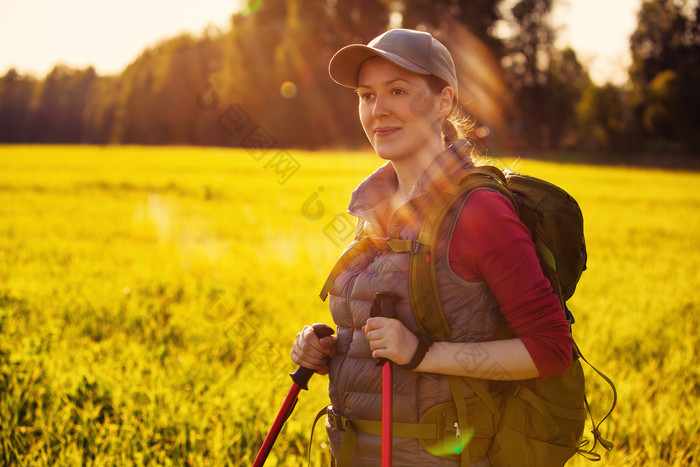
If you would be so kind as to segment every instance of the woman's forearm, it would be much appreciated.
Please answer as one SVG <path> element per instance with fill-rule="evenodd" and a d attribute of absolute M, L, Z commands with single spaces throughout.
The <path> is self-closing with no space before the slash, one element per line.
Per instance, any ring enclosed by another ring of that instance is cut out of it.
<path fill-rule="evenodd" d="M 472 377 L 481 379 L 500 380 L 519 380 L 539 377 L 538 369 L 524 345 L 520 339 L 515 339 L 473 343 L 437 342 L 432 345 L 415 371 Z"/>

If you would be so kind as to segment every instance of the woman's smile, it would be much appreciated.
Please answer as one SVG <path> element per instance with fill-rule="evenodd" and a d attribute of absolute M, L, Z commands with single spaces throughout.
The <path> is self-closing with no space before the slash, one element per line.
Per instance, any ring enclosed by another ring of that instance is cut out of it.
<path fill-rule="evenodd" d="M 377 137 L 381 138 L 385 138 L 393 135 L 399 132 L 400 128 L 401 127 L 391 127 L 383 126 L 381 127 L 375 128 L 374 132 Z"/>

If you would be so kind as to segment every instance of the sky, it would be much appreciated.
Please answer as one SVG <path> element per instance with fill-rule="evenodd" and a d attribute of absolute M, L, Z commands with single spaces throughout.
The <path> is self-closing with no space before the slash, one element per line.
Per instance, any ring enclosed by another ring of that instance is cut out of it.
<path fill-rule="evenodd" d="M 209 24 L 227 30 L 231 13 L 238 9 L 240 0 L 124 0 L 118 1 L 90 0 L 0 0 L 0 75 L 13 66 L 21 73 L 30 73 L 42 78 L 57 62 L 81 69 L 93 64 L 100 75 L 118 73 L 139 56 L 144 48 L 184 31 L 200 35 Z M 592 78 L 599 84 L 610 81 L 620 85 L 626 78 L 625 69 L 629 62 L 629 36 L 633 32 L 641 0 L 558 0 L 559 5 L 554 12 L 554 22 L 559 28 L 559 46 L 570 45 L 576 50 L 580 61 L 588 66 Z"/>
<path fill-rule="evenodd" d="M 594 83 L 603 84 L 608 81 L 620 85 L 627 79 L 627 68 L 631 62 L 629 50 L 629 39 L 636 27 L 636 16 L 641 6 L 642 0 L 558 0 L 558 5 L 553 13 L 554 25 L 558 27 L 558 47 L 570 46 L 576 51 L 579 61 L 587 66 Z"/>
<path fill-rule="evenodd" d="M 239 0 L 0 0 L 0 75 L 13 65 L 21 73 L 32 73 L 39 76 L 46 75 L 57 62 L 80 68 L 93 64 L 100 75 L 118 73 L 138 57 L 146 46 L 155 45 L 161 40 L 185 31 L 200 35 L 209 24 L 227 30 L 231 14 L 238 9 Z"/>

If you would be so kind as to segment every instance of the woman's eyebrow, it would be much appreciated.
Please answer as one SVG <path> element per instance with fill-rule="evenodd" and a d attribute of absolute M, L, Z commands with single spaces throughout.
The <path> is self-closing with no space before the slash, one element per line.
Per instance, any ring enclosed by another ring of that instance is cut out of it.
<path fill-rule="evenodd" d="M 381 83 L 385 86 L 389 86 L 396 83 L 396 82 L 400 81 L 404 82 L 408 84 L 412 84 L 411 82 L 403 78 L 397 78 Z M 371 85 L 365 84 L 358 84 L 357 88 L 367 88 L 371 89 L 372 87 Z"/>

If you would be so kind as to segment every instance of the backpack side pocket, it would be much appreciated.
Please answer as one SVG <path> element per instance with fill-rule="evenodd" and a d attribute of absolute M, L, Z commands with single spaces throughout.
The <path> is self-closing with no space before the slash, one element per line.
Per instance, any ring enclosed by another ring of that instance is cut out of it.
<path fill-rule="evenodd" d="M 500 422 L 489 452 L 489 459 L 493 467 L 518 465 L 527 466 L 562 466 L 578 451 L 587 415 L 584 404 L 584 376 L 579 360 L 574 360 L 568 371 L 564 375 L 550 377 L 545 380 L 529 380 L 517 386 L 515 390 L 506 394 L 502 408 Z"/>

